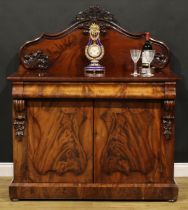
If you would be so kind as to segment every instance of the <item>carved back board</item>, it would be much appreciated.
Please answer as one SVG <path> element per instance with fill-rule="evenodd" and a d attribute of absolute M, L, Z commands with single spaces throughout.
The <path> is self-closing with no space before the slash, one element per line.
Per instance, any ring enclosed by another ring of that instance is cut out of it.
<path fill-rule="evenodd" d="M 100 25 L 101 31 L 101 41 L 105 49 L 105 55 L 101 62 L 106 68 L 106 78 L 115 78 L 127 76 L 133 70 L 133 63 L 130 56 L 130 49 L 134 48 L 138 48 L 142 49 L 145 41 L 145 33 L 132 34 L 119 26 L 113 16 L 113 15 L 97 6 L 93 6 L 77 15 L 72 25 L 67 29 L 57 34 L 44 34 L 32 41 L 26 42 L 20 50 L 20 65 L 18 71 L 22 76 L 26 75 L 34 75 L 39 72 L 44 76 L 59 77 L 66 78 L 70 77 L 75 78 L 80 78 L 84 76 L 84 68 L 89 62 L 85 56 L 84 49 L 88 41 L 88 31 L 90 24 L 94 22 Z M 163 43 L 151 38 L 150 40 L 152 43 L 153 47 L 156 51 L 156 55 L 153 62 L 156 72 L 170 72 L 169 67 L 169 48 Z"/>

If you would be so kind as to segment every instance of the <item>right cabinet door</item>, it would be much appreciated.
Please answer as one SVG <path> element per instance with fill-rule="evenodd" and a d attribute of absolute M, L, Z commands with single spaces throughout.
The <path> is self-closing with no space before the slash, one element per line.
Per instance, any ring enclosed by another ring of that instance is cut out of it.
<path fill-rule="evenodd" d="M 160 101 L 153 101 L 147 100 L 143 101 L 135 100 L 130 101 L 124 100 L 112 100 L 111 102 L 103 100 L 96 100 L 94 106 L 94 182 L 99 183 L 152 183 L 161 182 L 162 172 L 163 174 L 161 156 L 161 139 L 160 135 L 161 131 L 160 123 L 161 119 L 161 105 Z"/>

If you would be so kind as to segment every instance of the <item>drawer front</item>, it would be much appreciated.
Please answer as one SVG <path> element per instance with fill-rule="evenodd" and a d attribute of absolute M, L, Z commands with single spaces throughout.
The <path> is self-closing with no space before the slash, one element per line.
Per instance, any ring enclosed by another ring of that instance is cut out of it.
<path fill-rule="evenodd" d="M 55 101 L 51 99 L 50 101 L 46 100 L 42 101 L 33 100 L 29 100 L 27 104 L 28 132 L 28 178 L 29 182 L 52 182 L 75 183 L 82 183 L 93 182 L 93 107 L 92 102 L 86 101 L 57 100 Z"/>
<path fill-rule="evenodd" d="M 113 98 L 117 99 L 121 98 L 132 99 L 161 99 L 165 98 L 169 88 L 165 87 L 164 83 L 141 83 L 143 82 L 137 83 L 95 83 L 97 84 L 91 83 L 35 83 L 31 83 L 27 82 L 22 85 L 18 84 L 18 85 L 14 84 L 13 91 L 12 90 L 13 97 L 36 98 Z M 175 91 L 172 87 L 169 97 L 174 98 Z M 171 89 L 171 85 L 170 86 Z"/>

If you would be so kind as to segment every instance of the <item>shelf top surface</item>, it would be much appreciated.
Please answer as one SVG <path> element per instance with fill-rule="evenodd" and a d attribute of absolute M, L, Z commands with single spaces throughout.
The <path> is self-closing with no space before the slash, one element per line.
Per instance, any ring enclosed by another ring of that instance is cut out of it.
<path fill-rule="evenodd" d="M 84 73 L 79 75 L 72 75 L 66 74 L 60 73 L 62 74 L 56 74 L 45 72 L 37 72 L 27 71 L 29 72 L 19 73 L 15 73 L 8 77 L 7 79 L 12 81 L 39 82 L 150 82 L 171 81 L 175 81 L 180 79 L 180 77 L 175 74 L 171 72 L 165 72 L 165 71 L 154 73 L 156 74 L 152 77 L 140 77 L 142 76 L 135 77 L 131 76 L 130 73 L 125 72 L 120 75 L 116 75 L 114 70 L 113 74 L 108 73 L 108 71 L 106 71 L 106 75 L 102 77 L 88 77 L 84 76 Z"/>

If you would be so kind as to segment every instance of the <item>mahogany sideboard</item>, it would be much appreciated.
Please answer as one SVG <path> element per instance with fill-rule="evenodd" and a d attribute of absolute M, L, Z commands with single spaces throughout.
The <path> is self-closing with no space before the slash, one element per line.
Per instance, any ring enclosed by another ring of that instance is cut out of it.
<path fill-rule="evenodd" d="M 179 78 L 171 71 L 169 59 L 169 49 L 165 44 L 152 38 L 150 40 L 153 47 L 156 51 L 156 55 L 152 64 L 155 72 L 155 76 L 148 78 L 129 76 L 133 69 L 133 63 L 130 57 L 130 48 L 142 48 L 145 41 L 145 33 L 133 34 L 120 27 L 109 12 L 95 6 L 78 14 L 72 26 L 59 34 L 44 34 L 38 38 L 25 44 L 20 50 L 19 58 L 20 62 L 18 71 L 7 78 L 12 81 L 13 113 L 13 147 L 14 177 L 9 189 L 11 199 L 84 199 L 107 200 L 159 200 L 176 201 L 178 193 L 178 188 L 174 181 L 174 172 L 175 110 L 176 83 Z M 105 49 L 105 55 L 101 62 L 106 68 L 106 76 L 99 78 L 84 77 L 84 68 L 89 62 L 85 56 L 84 49 L 88 39 L 88 28 L 93 21 L 99 24 L 101 29 L 101 40 Z"/>

